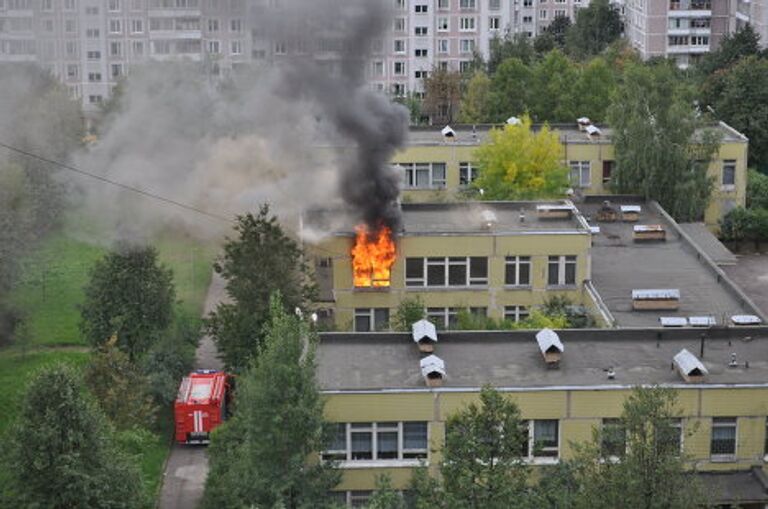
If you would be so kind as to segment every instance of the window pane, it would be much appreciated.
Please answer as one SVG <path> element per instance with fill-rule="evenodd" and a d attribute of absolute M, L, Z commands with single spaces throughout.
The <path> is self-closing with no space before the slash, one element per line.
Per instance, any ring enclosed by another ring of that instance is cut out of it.
<path fill-rule="evenodd" d="M 449 264 L 449 285 L 456 286 L 465 286 L 467 283 L 466 275 L 467 277 L 466 260 L 463 264 L 459 264 L 453 263 Z"/>
<path fill-rule="evenodd" d="M 530 257 L 520 257 L 519 270 L 519 279 L 517 284 L 522 285 L 530 285 Z"/>
<path fill-rule="evenodd" d="M 428 263 L 427 268 L 427 285 L 434 286 L 445 286 L 445 264 L 444 260 L 441 260 L 442 263 Z"/>
<path fill-rule="evenodd" d="M 534 455 L 541 457 L 556 457 L 558 454 L 558 420 L 538 420 L 534 422 Z"/>
<path fill-rule="evenodd" d="M 559 263 L 557 257 L 549 257 L 548 270 L 548 285 L 559 285 Z"/>
<path fill-rule="evenodd" d="M 446 173 L 446 168 L 444 163 L 432 163 L 432 181 L 433 187 L 441 188 L 445 187 L 446 182 L 446 178 L 445 171 Z"/>
<path fill-rule="evenodd" d="M 517 285 L 516 271 L 517 265 L 515 257 L 507 257 L 505 267 L 505 284 L 510 285 Z"/>
<path fill-rule="evenodd" d="M 427 449 L 427 422 L 405 422 L 403 425 L 403 434 L 404 432 L 403 443 L 404 449 Z"/>
<path fill-rule="evenodd" d="M 389 431 L 381 432 L 380 430 L 377 434 L 377 459 L 397 459 L 398 455 L 398 431 Z"/>
<path fill-rule="evenodd" d="M 735 454 L 736 426 L 736 422 L 735 418 L 714 418 L 712 430 L 711 454 L 716 455 L 730 455 Z"/>
<path fill-rule="evenodd" d="M 416 166 L 416 188 L 426 188 L 430 187 L 430 181 L 429 177 L 430 173 L 428 165 L 418 164 Z"/>
<path fill-rule="evenodd" d="M 486 284 L 488 276 L 488 261 L 486 257 L 470 257 L 470 284 Z"/>
<path fill-rule="evenodd" d="M 346 424 L 342 423 L 333 423 L 330 433 L 330 442 L 327 450 L 346 450 Z"/>
<path fill-rule="evenodd" d="M 353 460 L 359 460 L 372 459 L 372 432 L 353 432 L 351 435 L 351 456 Z"/>
<path fill-rule="evenodd" d="M 619 419 L 604 419 L 602 428 L 601 441 L 602 454 L 606 456 L 622 457 L 625 452 L 625 431 Z"/>
<path fill-rule="evenodd" d="M 374 330 L 380 331 L 381 330 L 386 330 L 389 326 L 389 308 L 374 308 Z"/>
<path fill-rule="evenodd" d="M 370 319 L 369 315 L 365 314 L 357 314 L 356 312 L 355 319 L 355 332 L 367 332 L 371 331 L 371 326 Z"/>
<path fill-rule="evenodd" d="M 575 284 L 576 278 L 576 263 L 574 262 L 567 261 L 565 267 L 565 284 L 571 285 Z"/>
<path fill-rule="evenodd" d="M 423 280 L 423 268 L 424 258 L 406 258 L 406 278 L 416 280 Z"/>

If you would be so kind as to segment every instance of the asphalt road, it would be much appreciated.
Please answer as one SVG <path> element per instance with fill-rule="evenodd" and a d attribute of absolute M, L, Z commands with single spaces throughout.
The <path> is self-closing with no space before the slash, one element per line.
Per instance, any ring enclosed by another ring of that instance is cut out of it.
<path fill-rule="evenodd" d="M 174 444 L 167 462 L 159 502 L 159 509 L 192 509 L 197 506 L 202 496 L 208 471 L 207 446 Z M 203 369 L 222 369 L 223 365 L 217 354 L 215 345 L 210 337 L 206 336 L 201 339 L 196 354 L 196 368 Z M 214 273 L 206 298 L 204 309 L 204 315 L 215 309 L 216 305 L 225 298 L 225 283 L 218 275 Z"/>

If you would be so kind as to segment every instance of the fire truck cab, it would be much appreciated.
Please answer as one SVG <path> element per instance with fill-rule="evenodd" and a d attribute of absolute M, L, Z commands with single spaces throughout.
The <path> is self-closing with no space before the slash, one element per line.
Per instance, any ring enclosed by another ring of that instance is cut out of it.
<path fill-rule="evenodd" d="M 209 444 L 210 432 L 223 422 L 227 416 L 227 407 L 230 390 L 230 385 L 228 377 L 225 372 L 214 370 L 196 370 L 182 380 L 174 406 L 175 430 L 175 438 L 178 443 L 193 444 Z"/>

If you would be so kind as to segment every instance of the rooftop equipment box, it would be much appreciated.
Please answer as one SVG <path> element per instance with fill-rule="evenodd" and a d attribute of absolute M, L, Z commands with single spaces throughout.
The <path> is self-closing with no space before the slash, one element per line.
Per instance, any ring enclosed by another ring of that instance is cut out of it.
<path fill-rule="evenodd" d="M 645 289 L 641 290 L 633 290 L 632 294 L 633 310 L 677 310 L 679 307 L 680 295 L 680 291 L 676 289 Z"/>

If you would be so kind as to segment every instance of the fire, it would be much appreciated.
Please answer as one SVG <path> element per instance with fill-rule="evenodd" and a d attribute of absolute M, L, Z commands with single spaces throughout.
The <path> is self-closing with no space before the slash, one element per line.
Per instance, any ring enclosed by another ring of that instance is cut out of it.
<path fill-rule="evenodd" d="M 390 272 L 396 258 L 396 251 L 391 229 L 386 226 L 380 226 L 377 231 L 371 232 L 366 225 L 359 225 L 355 228 L 356 232 L 355 243 L 351 251 L 354 281 L 354 287 L 390 287 Z"/>

